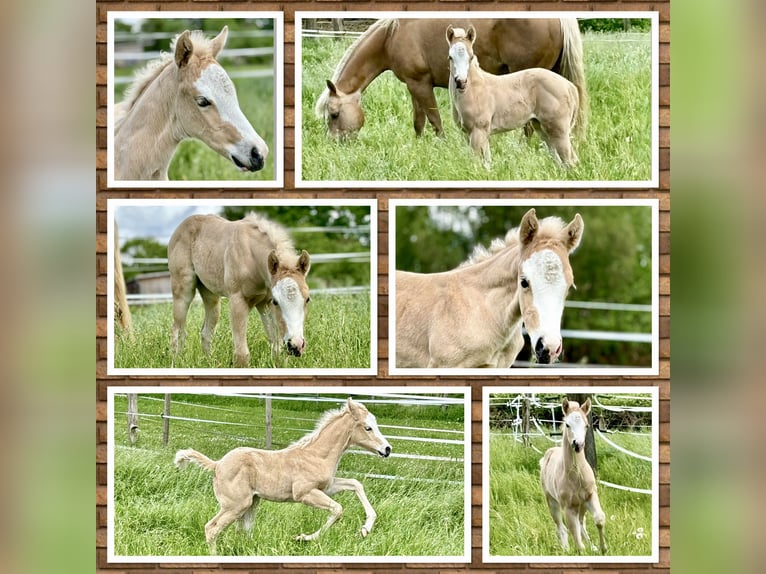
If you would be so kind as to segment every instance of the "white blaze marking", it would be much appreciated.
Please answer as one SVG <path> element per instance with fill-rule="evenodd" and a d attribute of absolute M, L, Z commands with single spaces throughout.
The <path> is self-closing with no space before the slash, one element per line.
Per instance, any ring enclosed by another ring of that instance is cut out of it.
<path fill-rule="evenodd" d="M 377 423 L 376 418 L 373 414 L 369 413 L 365 421 L 367 426 L 371 427 L 373 434 L 378 441 L 382 443 L 381 450 L 385 450 L 386 447 L 391 447 L 387 440 L 382 434 L 379 429 Z"/>
<path fill-rule="evenodd" d="M 455 43 L 450 48 L 449 53 L 452 58 L 453 74 L 452 74 L 454 78 L 463 81 L 467 80 L 470 60 L 467 49 L 463 43 Z"/>
<path fill-rule="evenodd" d="M 567 289 L 567 285 L 561 260 L 553 251 L 547 249 L 536 252 L 522 264 L 522 272 L 531 285 L 534 305 L 537 310 L 540 324 L 534 333 L 530 332 L 534 344 L 541 336 L 548 346 L 561 339 L 560 326 Z"/>
<path fill-rule="evenodd" d="M 283 319 L 287 327 L 287 331 L 284 337 L 284 343 L 296 337 L 303 338 L 303 328 L 305 316 L 304 311 L 304 301 L 299 287 L 295 280 L 291 278 L 284 278 L 277 282 L 272 289 L 272 295 L 274 299 L 279 305 Z"/>

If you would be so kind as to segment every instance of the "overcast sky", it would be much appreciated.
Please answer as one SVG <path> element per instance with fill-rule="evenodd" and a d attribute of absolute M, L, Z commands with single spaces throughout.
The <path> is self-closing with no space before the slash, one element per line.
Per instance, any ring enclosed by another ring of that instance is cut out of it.
<path fill-rule="evenodd" d="M 148 237 L 153 238 L 162 243 L 167 243 L 174 230 L 188 216 L 200 213 L 205 214 L 210 213 L 219 214 L 221 207 L 215 206 L 178 205 L 180 206 L 118 206 L 115 212 L 115 218 L 119 227 L 119 238 L 121 243 L 136 237 Z"/>

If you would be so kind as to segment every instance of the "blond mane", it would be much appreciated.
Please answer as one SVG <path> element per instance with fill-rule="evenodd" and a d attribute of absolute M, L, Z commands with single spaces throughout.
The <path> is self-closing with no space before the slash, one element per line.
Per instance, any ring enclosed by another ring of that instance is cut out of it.
<path fill-rule="evenodd" d="M 288 265 L 293 266 L 297 263 L 298 257 L 295 252 L 294 244 L 287 231 L 282 225 L 268 219 L 264 216 L 256 212 L 250 212 L 245 216 L 244 220 L 264 233 L 274 245 L 274 247 L 280 260 L 285 261 Z"/>
<path fill-rule="evenodd" d="M 508 231 L 504 238 L 497 238 L 493 240 L 488 247 L 480 245 L 475 246 L 468 259 L 459 265 L 459 267 L 467 267 L 488 259 L 505 249 L 511 247 L 515 247 L 519 242 L 519 228 L 515 227 Z M 566 224 L 560 217 L 555 216 L 551 216 L 539 220 L 538 241 L 543 241 L 558 238 Z"/>
<path fill-rule="evenodd" d="M 357 47 L 376 31 L 383 27 L 387 28 L 389 34 L 393 33 L 398 26 L 398 19 L 382 19 L 375 22 L 357 38 L 345 52 L 334 71 L 331 80 L 333 83 L 337 82 L 352 54 L 356 51 Z M 315 108 L 315 115 L 319 118 L 324 117 L 324 112 L 329 96 L 329 90 L 325 88 L 317 101 Z"/>
<path fill-rule="evenodd" d="M 167 66 L 173 63 L 176 44 L 181 32 L 171 40 L 169 52 L 162 52 L 159 58 L 148 62 L 144 67 L 135 72 L 135 76 L 131 84 L 126 90 L 121 104 L 125 110 L 129 110 L 147 88 L 162 72 Z M 193 30 L 190 37 L 193 46 L 194 54 L 201 58 L 212 57 L 211 43 L 212 39 L 206 37 L 201 30 Z"/>
<path fill-rule="evenodd" d="M 305 436 L 290 444 L 287 448 L 297 448 L 305 446 L 314 441 L 322 430 L 329 424 L 341 416 L 348 412 L 346 406 L 324 412 L 317 422 L 313 431 Z"/>

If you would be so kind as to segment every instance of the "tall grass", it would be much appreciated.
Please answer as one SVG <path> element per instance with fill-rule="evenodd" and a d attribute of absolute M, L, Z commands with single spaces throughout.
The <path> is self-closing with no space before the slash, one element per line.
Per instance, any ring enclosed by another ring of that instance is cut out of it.
<path fill-rule="evenodd" d="M 515 441 L 511 434 L 493 434 L 490 438 L 489 482 L 489 553 L 494 556 L 528 556 L 532 557 L 578 555 L 570 538 L 570 552 L 564 552 L 558 541 L 555 528 L 540 484 L 539 453 Z M 607 519 L 605 529 L 609 556 L 649 556 L 652 552 L 652 501 L 649 495 L 624 491 L 598 485 L 599 498 Z M 612 483 L 647 489 L 651 488 L 651 464 L 615 451 L 597 439 L 598 459 L 598 478 Z M 621 434 L 609 439 L 628 449 L 646 456 L 651 456 L 651 434 L 645 433 L 640 435 Z M 599 535 L 589 513 L 585 522 L 592 541 L 597 544 Z M 536 438 L 532 443 L 543 452 L 553 444 Z M 584 555 L 600 556 L 598 548 L 585 549 Z"/>
<path fill-rule="evenodd" d="M 341 493 L 334 498 L 345 508 L 343 518 L 315 542 L 295 542 L 293 536 L 318 529 L 327 518 L 327 513 L 299 504 L 260 502 L 252 534 L 230 527 L 217 539 L 219 555 L 263 556 L 462 556 L 464 544 L 464 470 L 463 463 L 368 456 L 348 453 L 341 459 L 337 475 L 356 478 L 364 484 L 368 497 L 379 516 L 372 533 L 363 539 L 359 531 L 366 517 L 354 493 Z M 193 466 L 178 471 L 172 464 L 176 449 L 192 447 L 216 460 L 236 446 L 263 447 L 264 410 L 261 401 L 236 397 L 207 397 L 199 395 L 173 395 L 172 415 L 246 424 L 237 427 L 172 420 L 169 445 L 162 447 L 160 418 L 141 418 L 138 445 L 129 447 L 126 425 L 118 423 L 127 406 L 125 396 L 115 396 L 114 479 L 114 551 L 117 556 L 206 556 L 208 552 L 204 537 L 204 525 L 218 510 L 212 487 L 212 474 Z M 309 402 L 274 401 L 273 423 L 275 448 L 286 446 L 310 430 L 327 404 L 313 405 Z M 445 407 L 452 415 L 445 421 L 442 407 L 426 407 L 436 418 L 428 419 L 419 407 L 398 406 L 395 417 L 385 416 L 372 403 L 369 410 L 378 415 L 379 424 L 463 430 L 462 405 Z M 423 454 L 461 458 L 463 446 L 397 440 L 397 436 L 445 437 L 440 432 L 381 428 L 397 454 Z M 160 413 L 163 401 L 141 396 L 138 410 L 144 414 Z M 398 481 L 364 476 L 368 474 L 389 475 L 403 479 Z M 466 438 L 451 433 L 450 438 Z"/>
<path fill-rule="evenodd" d="M 279 358 L 281 363 L 274 365 L 269 342 L 257 311 L 250 312 L 248 324 L 248 345 L 251 355 L 250 366 L 256 368 L 280 367 L 287 368 L 371 368 L 370 297 L 366 294 L 341 296 L 325 295 L 312 296 L 303 330 L 308 345 L 302 357 L 293 357 L 283 353 Z M 187 336 L 184 350 L 173 357 L 170 348 L 170 337 L 172 325 L 172 304 L 149 305 L 132 309 L 134 335 L 132 339 L 122 335 L 115 329 L 114 367 L 119 368 L 230 368 L 233 363 L 233 348 L 228 301 L 223 298 L 221 306 L 221 316 L 212 342 L 210 356 L 204 354 L 199 335 L 204 317 L 204 309 L 201 303 L 193 302 L 187 318 Z"/>
<path fill-rule="evenodd" d="M 303 38 L 302 113 L 302 176 L 304 180 L 410 181 L 427 180 L 431 181 L 580 180 L 645 181 L 651 178 L 651 45 L 649 33 L 587 33 L 583 35 L 586 78 L 591 101 L 591 111 L 588 132 L 584 140 L 574 142 L 581 163 L 568 171 L 556 165 L 538 135 L 527 141 L 519 130 L 490 137 L 492 167 L 488 170 L 474 157 L 462 133 L 452 119 L 448 92 L 444 88 L 435 90 L 445 132 L 444 139 L 437 138 L 428 126 L 422 138 L 416 138 L 413 131 L 411 99 L 405 85 L 388 71 L 373 81 L 364 92 L 362 100 L 366 122 L 358 137 L 346 142 L 333 142 L 327 137 L 323 120 L 315 117 L 313 107 L 351 40 Z"/>

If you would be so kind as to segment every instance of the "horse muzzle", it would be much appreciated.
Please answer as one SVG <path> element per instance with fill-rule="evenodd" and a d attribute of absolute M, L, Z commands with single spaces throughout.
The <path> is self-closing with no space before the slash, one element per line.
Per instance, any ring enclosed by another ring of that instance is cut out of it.
<path fill-rule="evenodd" d="M 264 168 L 265 162 L 265 157 L 256 147 L 252 147 L 250 151 L 249 157 L 246 161 L 240 160 L 237 156 L 233 155 L 231 157 L 232 162 L 242 171 L 256 172 Z"/>
<path fill-rule="evenodd" d="M 579 453 L 580 451 L 583 447 L 584 446 L 577 441 L 573 441 L 572 443 L 572 447 L 573 447 L 576 453 Z"/>
<path fill-rule="evenodd" d="M 384 450 L 382 450 L 384 451 L 378 450 L 378 454 L 383 458 L 388 458 L 391 453 L 392 450 L 390 446 L 386 446 Z"/>
<path fill-rule="evenodd" d="M 562 343 L 559 341 L 557 347 L 552 351 L 544 342 L 542 337 L 535 343 L 535 354 L 537 362 L 541 364 L 551 364 L 560 356 L 563 349 Z"/>
<path fill-rule="evenodd" d="M 285 345 L 289 354 L 297 357 L 301 356 L 306 346 L 305 339 L 301 338 L 296 342 L 292 339 L 285 342 Z"/>
<path fill-rule="evenodd" d="M 456 77 L 453 77 L 456 89 L 461 92 L 465 91 L 465 90 L 467 86 L 467 79 L 460 78 Z"/>

